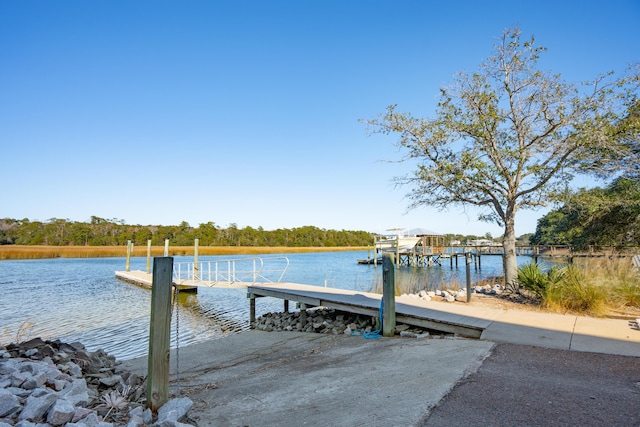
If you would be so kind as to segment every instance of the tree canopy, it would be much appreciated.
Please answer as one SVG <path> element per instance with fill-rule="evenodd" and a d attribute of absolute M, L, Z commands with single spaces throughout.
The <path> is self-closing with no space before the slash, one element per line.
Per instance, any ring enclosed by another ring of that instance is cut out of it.
<path fill-rule="evenodd" d="M 409 186 L 410 208 L 429 206 L 441 208 L 472 205 L 482 208 L 480 219 L 495 222 L 504 227 L 505 277 L 508 284 L 516 280 L 515 217 L 518 210 L 539 208 L 559 199 L 576 173 L 602 173 L 613 168 L 613 163 L 638 162 L 638 152 L 633 150 L 633 131 L 637 118 L 632 114 L 637 103 L 638 69 L 632 69 L 624 76 L 615 79 L 612 72 L 597 77 L 581 86 L 564 81 L 559 74 L 538 70 L 538 58 L 546 49 L 536 44 L 534 38 L 522 41 L 520 29 L 506 29 L 491 56 L 473 73 L 461 72 L 455 78 L 453 84 L 440 90 L 440 100 L 434 117 L 426 119 L 397 111 L 396 105 L 389 106 L 385 114 L 367 121 L 370 134 L 393 134 L 398 136 L 397 144 L 406 154 L 402 161 L 412 160 L 418 165 L 411 174 L 395 178 L 398 184 Z"/>
<path fill-rule="evenodd" d="M 576 192 L 560 207 L 550 212 L 539 220 L 535 233 L 531 240 L 532 244 L 567 244 L 579 249 L 586 249 L 589 245 L 604 246 L 612 246 L 620 248 L 627 246 L 640 247 L 640 181 L 621 176 L 605 188 L 582 189 Z"/>

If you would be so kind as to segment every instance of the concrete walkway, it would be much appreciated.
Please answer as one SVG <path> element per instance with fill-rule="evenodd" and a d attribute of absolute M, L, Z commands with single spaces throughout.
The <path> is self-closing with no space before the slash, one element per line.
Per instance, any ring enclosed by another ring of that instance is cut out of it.
<path fill-rule="evenodd" d="M 396 317 L 398 322 L 415 325 L 446 332 L 457 332 L 465 336 L 502 343 L 521 344 L 549 348 L 631 356 L 640 356 L 640 330 L 635 320 L 597 318 L 522 310 L 494 309 L 462 302 L 424 301 L 418 298 L 404 295 L 396 298 Z M 261 284 L 248 287 L 248 294 L 270 296 L 304 303 L 310 306 L 322 306 L 374 316 L 378 314 L 381 294 L 363 292 L 290 283 Z M 483 296 L 472 296 L 472 299 Z"/>
<path fill-rule="evenodd" d="M 548 348 L 640 357 L 640 330 L 635 320 L 623 319 L 598 318 L 521 310 L 490 309 L 459 302 L 451 303 L 418 300 L 405 296 L 396 298 L 398 303 L 446 313 L 457 316 L 457 321 L 476 325 L 484 323 L 480 339 L 501 343 L 520 344 Z"/>

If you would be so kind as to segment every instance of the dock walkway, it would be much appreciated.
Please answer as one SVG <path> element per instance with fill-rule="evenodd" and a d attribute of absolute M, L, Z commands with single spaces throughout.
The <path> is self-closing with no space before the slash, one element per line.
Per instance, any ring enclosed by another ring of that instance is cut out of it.
<path fill-rule="evenodd" d="M 395 301 L 397 322 L 448 333 L 455 333 L 461 336 L 499 342 L 539 346 L 545 348 L 562 349 L 640 357 L 640 326 L 635 319 L 606 319 L 520 310 L 493 309 L 462 303 L 451 303 L 423 300 L 408 296 L 397 296 Z M 382 295 L 373 293 L 292 283 L 220 283 L 215 286 L 247 288 L 247 296 L 250 300 L 250 320 L 255 321 L 256 300 L 262 297 L 282 298 L 286 312 L 290 301 L 299 302 L 301 310 L 321 306 L 363 315 L 378 316 Z M 140 271 L 116 271 L 116 278 L 150 288 L 152 284 L 151 274 Z M 211 287 L 208 283 L 181 283 L 182 290 L 195 290 L 199 285 Z"/>
<path fill-rule="evenodd" d="M 267 296 L 278 298 L 288 301 L 295 301 L 301 304 L 301 309 L 321 306 L 358 314 L 378 317 L 382 295 L 373 293 L 355 291 L 291 283 L 282 283 L 280 284 L 265 284 L 248 286 L 247 290 L 251 305 L 251 322 L 255 321 L 255 298 Z M 483 330 L 489 326 L 491 320 L 470 317 L 457 313 L 450 313 L 431 309 L 410 304 L 400 297 L 396 297 L 396 321 L 403 323 L 449 333 L 457 333 L 463 336 L 477 338 L 481 336 Z"/>
<path fill-rule="evenodd" d="M 434 301 L 425 301 L 407 296 L 398 296 L 395 301 L 397 322 L 489 341 L 529 345 L 551 348 L 640 357 L 640 329 L 635 319 L 608 319 L 520 310 L 491 309 L 462 303 L 450 303 Z M 303 310 L 317 305 L 365 315 L 378 316 L 380 303 L 382 295 L 378 294 L 290 283 L 252 285 L 247 288 L 251 306 L 251 317 L 255 317 L 256 298 L 267 296 L 300 303 Z"/>

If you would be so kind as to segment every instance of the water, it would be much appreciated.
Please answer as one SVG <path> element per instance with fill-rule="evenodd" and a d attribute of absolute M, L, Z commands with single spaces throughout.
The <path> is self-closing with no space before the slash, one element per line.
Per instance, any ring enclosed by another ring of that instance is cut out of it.
<path fill-rule="evenodd" d="M 120 359 L 127 359 L 147 354 L 148 348 L 151 291 L 116 279 L 114 271 L 124 270 L 125 258 L 98 258 L 94 259 L 61 259 L 10 261 L 0 261 L 0 344 L 37 337 L 67 341 L 81 341 L 91 352 L 101 348 Z M 239 332 L 249 329 L 249 305 L 245 289 L 199 288 L 197 294 L 180 293 L 177 315 L 172 316 L 172 347 L 178 343 L 182 346 Z M 371 291 L 381 287 L 381 266 L 358 265 L 356 261 L 367 257 L 367 252 L 350 252 L 287 254 L 291 264 L 282 281 L 363 291 Z M 464 286 L 466 280 L 464 261 L 459 259 L 459 268 L 450 269 L 448 260 L 443 260 L 443 267 L 419 268 L 402 267 L 396 274 L 397 286 L 402 292 L 416 292 L 421 289 L 435 289 L 450 284 Z M 482 271 L 472 269 L 472 281 L 501 274 L 501 257 L 485 256 L 482 260 Z M 259 298 L 256 305 L 256 315 L 282 310 L 282 300 L 270 298 Z M 131 258 L 131 270 L 146 270 L 146 258 Z M 201 257 L 200 261 L 230 258 L 225 256 Z M 192 257 L 175 257 L 173 262 L 190 262 Z M 519 263 L 528 262 L 530 258 L 522 258 Z M 180 323 L 176 337 L 176 321 Z"/>

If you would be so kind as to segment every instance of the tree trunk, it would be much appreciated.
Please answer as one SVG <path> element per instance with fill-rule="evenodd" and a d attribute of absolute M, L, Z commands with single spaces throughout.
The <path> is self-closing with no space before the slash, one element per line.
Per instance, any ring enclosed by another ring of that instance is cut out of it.
<path fill-rule="evenodd" d="M 514 214 L 513 217 L 509 218 L 505 222 L 505 228 L 503 244 L 504 253 L 503 264 L 505 276 L 505 284 L 508 286 L 515 284 L 517 277 L 517 268 L 516 249 L 515 245 L 516 241 L 514 222 Z"/>

